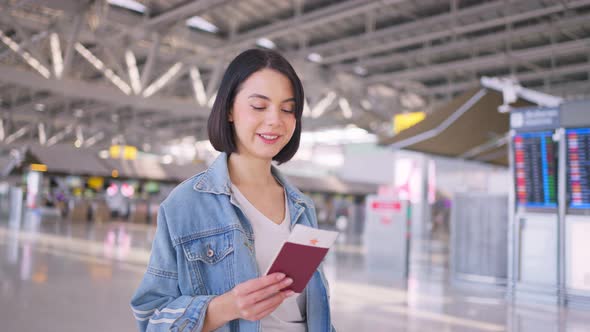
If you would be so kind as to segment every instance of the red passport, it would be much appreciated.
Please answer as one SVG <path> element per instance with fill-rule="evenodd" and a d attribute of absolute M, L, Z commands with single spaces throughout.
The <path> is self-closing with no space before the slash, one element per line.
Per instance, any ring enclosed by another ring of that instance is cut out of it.
<path fill-rule="evenodd" d="M 337 232 L 322 230 L 300 225 L 296 225 L 293 229 L 288 239 L 283 245 L 270 266 L 266 274 L 278 272 L 284 273 L 288 277 L 294 279 L 289 289 L 297 293 L 302 293 L 311 278 L 337 237 Z"/>

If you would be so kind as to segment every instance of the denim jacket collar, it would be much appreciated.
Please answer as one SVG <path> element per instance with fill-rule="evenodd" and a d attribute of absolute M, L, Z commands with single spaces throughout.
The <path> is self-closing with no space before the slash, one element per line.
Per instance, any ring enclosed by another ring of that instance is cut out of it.
<path fill-rule="evenodd" d="M 197 183 L 193 187 L 194 190 L 202 192 L 206 192 L 216 194 L 222 194 L 231 196 L 231 182 L 227 165 L 228 155 L 223 151 L 209 167 Z M 290 184 L 275 166 L 271 166 L 271 173 L 284 188 L 289 198 L 297 203 L 308 205 L 307 201 L 303 198 L 303 194 L 296 188 Z"/>

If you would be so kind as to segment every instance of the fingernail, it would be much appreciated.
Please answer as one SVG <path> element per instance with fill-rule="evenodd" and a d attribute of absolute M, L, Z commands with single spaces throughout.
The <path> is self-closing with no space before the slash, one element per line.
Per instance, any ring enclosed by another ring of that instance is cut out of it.
<path fill-rule="evenodd" d="M 285 295 L 287 296 L 285 297 L 290 297 L 294 295 L 295 293 L 293 291 L 289 290 L 290 291 L 287 291 Z"/>
<path fill-rule="evenodd" d="M 293 279 L 289 278 L 287 278 L 284 283 L 287 285 L 291 284 L 293 281 Z"/>
<path fill-rule="evenodd" d="M 283 279 L 286 275 L 283 273 L 278 273 L 277 275 L 277 279 L 279 280 Z"/>

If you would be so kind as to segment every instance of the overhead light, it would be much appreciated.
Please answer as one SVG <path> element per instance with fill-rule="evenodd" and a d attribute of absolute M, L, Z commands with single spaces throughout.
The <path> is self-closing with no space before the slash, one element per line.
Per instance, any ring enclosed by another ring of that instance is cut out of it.
<path fill-rule="evenodd" d="M 166 72 L 158 79 L 145 89 L 143 93 L 143 97 L 148 97 L 152 95 L 158 91 L 173 78 L 180 71 L 184 64 L 177 62 Z"/>
<path fill-rule="evenodd" d="M 217 33 L 219 30 L 219 28 L 213 24 L 203 18 L 199 16 L 194 16 L 186 20 L 186 22 L 187 26 L 201 30 L 213 33 Z"/>
<path fill-rule="evenodd" d="M 22 128 L 8 136 L 7 138 L 6 136 L 5 142 L 6 144 L 10 144 L 26 134 L 29 130 L 29 128 L 27 127 L 22 127 Z"/>
<path fill-rule="evenodd" d="M 276 48 L 276 44 L 271 40 L 267 38 L 259 38 L 256 42 L 257 45 L 261 47 L 269 49 L 273 49 Z"/>
<path fill-rule="evenodd" d="M 62 76 L 63 70 L 63 59 L 62 54 L 59 37 L 55 32 L 50 35 L 50 44 L 52 57 L 54 68 L 55 75 L 59 78 Z"/>
<path fill-rule="evenodd" d="M 99 153 L 99 157 L 102 159 L 108 159 L 109 157 L 109 151 L 105 150 L 101 150 Z"/>
<path fill-rule="evenodd" d="M 125 57 L 132 89 L 135 94 L 139 94 L 141 91 L 141 83 L 138 68 L 136 62 L 136 58 L 134 54 L 131 50 L 126 50 Z"/>
<path fill-rule="evenodd" d="M 209 100 L 207 104 L 209 108 L 213 107 L 215 101 L 217 96 L 217 91 Z"/>
<path fill-rule="evenodd" d="M 310 117 L 312 114 L 311 109 L 310 109 L 308 104 L 307 99 L 304 99 L 303 114 L 301 114 L 305 117 Z"/>
<path fill-rule="evenodd" d="M 339 105 L 342 111 L 343 116 L 347 119 L 353 118 L 352 117 L 352 111 L 349 103 L 347 99 L 343 97 L 339 98 Z"/>
<path fill-rule="evenodd" d="M 312 118 L 317 118 L 323 114 L 326 110 L 333 102 L 336 97 L 336 96 L 335 92 L 331 91 L 313 107 L 311 115 L 312 115 Z"/>
<path fill-rule="evenodd" d="M 44 66 L 35 58 L 29 53 L 24 50 L 13 40 L 4 34 L 3 31 L 0 31 L 0 40 L 6 44 L 10 49 L 19 55 L 32 67 L 44 77 L 48 79 L 51 75 L 50 71 Z"/>
<path fill-rule="evenodd" d="M 401 105 L 407 108 L 414 109 L 422 107 L 426 105 L 426 101 L 420 96 L 415 93 L 409 92 L 405 93 L 400 96 L 400 101 Z"/>
<path fill-rule="evenodd" d="M 38 130 L 39 142 L 42 146 L 43 145 L 47 142 L 47 138 L 45 128 L 44 123 L 39 123 L 38 126 Z"/>
<path fill-rule="evenodd" d="M 101 131 L 96 134 L 88 139 L 84 141 L 84 147 L 89 147 L 95 144 L 99 141 L 103 139 L 105 135 L 104 136 L 104 132 Z"/>
<path fill-rule="evenodd" d="M 140 13 L 144 13 L 146 9 L 144 5 L 137 1 L 131 0 L 108 0 L 108 3 L 115 6 L 131 10 Z"/>
<path fill-rule="evenodd" d="M 73 124 L 69 124 L 68 126 L 58 133 L 56 134 L 52 137 L 48 139 L 46 144 L 47 146 L 51 146 L 62 140 L 65 137 L 71 133 L 74 128 Z"/>
<path fill-rule="evenodd" d="M 34 164 L 30 164 L 30 170 L 33 171 L 42 172 L 46 172 L 47 170 L 47 165 L 43 164 L 39 164 L 33 163 Z"/>
<path fill-rule="evenodd" d="M 398 95 L 399 94 L 397 90 L 389 86 L 379 83 L 380 84 L 371 85 L 368 89 L 369 94 L 384 97 L 394 97 Z"/>
<path fill-rule="evenodd" d="M 363 76 L 367 74 L 367 69 L 361 66 L 355 66 L 353 70 L 357 75 Z"/>
<path fill-rule="evenodd" d="M 91 53 L 91 52 L 79 42 L 75 44 L 75 50 L 79 53 L 90 63 L 98 70 L 102 72 L 111 82 L 125 93 L 125 94 L 130 95 L 131 93 L 131 87 L 126 83 L 110 69 L 105 66 L 103 62 Z"/>
<path fill-rule="evenodd" d="M 82 118 L 84 114 L 84 111 L 81 109 L 76 109 L 74 112 L 74 116 L 77 118 Z"/>
<path fill-rule="evenodd" d="M 366 99 L 362 99 L 360 103 L 362 107 L 366 110 L 370 110 L 372 109 L 372 105 L 370 101 Z"/>
<path fill-rule="evenodd" d="M 80 146 L 81 144 L 81 143 L 84 139 L 83 134 L 83 130 L 81 126 L 77 126 L 75 129 L 75 134 L 77 142 L 78 141 L 80 141 Z"/>
<path fill-rule="evenodd" d="M 307 58 L 308 60 L 313 62 L 320 63 L 322 60 L 322 56 L 320 54 L 316 53 L 310 53 Z"/>
<path fill-rule="evenodd" d="M 190 75 L 195 95 L 195 99 L 196 98 L 199 105 L 204 106 L 208 103 L 207 102 L 206 94 L 203 82 L 200 75 L 200 72 L 197 67 L 193 66 L 190 70 Z"/>
<path fill-rule="evenodd" d="M 82 145 L 82 141 L 78 139 L 77 139 L 74 144 L 74 145 L 76 148 L 80 148 Z"/>
<path fill-rule="evenodd" d="M 35 110 L 39 112 L 41 112 L 45 111 L 45 106 L 46 105 L 42 104 L 39 103 L 35 105 Z"/>
<path fill-rule="evenodd" d="M 165 164 L 171 164 L 173 161 L 173 157 L 170 155 L 166 155 L 162 157 L 162 163 Z"/>

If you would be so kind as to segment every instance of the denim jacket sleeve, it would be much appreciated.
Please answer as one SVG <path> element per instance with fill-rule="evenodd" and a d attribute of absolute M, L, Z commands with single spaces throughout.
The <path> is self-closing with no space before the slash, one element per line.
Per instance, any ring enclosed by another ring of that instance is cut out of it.
<path fill-rule="evenodd" d="M 201 331 L 204 323 L 207 307 L 213 296 L 198 295 L 194 296 L 182 295 L 179 288 L 176 250 L 173 246 L 163 205 L 159 208 L 157 229 L 147 270 L 131 301 L 132 310 L 140 331 Z"/>

